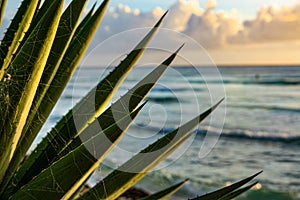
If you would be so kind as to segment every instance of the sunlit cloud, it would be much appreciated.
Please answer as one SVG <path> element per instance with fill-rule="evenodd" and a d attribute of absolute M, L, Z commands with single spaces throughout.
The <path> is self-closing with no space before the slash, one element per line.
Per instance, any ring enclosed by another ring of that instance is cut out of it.
<path fill-rule="evenodd" d="M 278 6 L 274 5 L 262 6 L 256 11 L 256 15 L 249 19 L 243 21 L 240 12 L 239 7 L 225 10 L 218 9 L 218 1 L 214 0 L 209 0 L 202 4 L 197 0 L 177 0 L 174 4 L 169 7 L 169 12 L 163 23 L 162 27 L 188 36 L 192 38 L 210 52 L 214 51 L 211 55 L 216 55 L 214 59 L 219 60 L 223 63 L 227 63 L 231 62 L 232 58 L 236 59 L 240 58 L 246 60 L 248 55 L 252 52 L 251 59 L 262 60 L 257 62 L 268 62 L 276 53 L 278 62 L 290 62 L 295 54 L 292 52 L 283 54 L 281 49 L 289 50 L 292 44 L 294 53 L 300 51 L 297 45 L 300 40 L 300 2 L 287 6 Z M 152 27 L 157 20 L 161 17 L 166 10 L 159 7 L 146 11 L 120 4 L 108 9 L 95 36 L 90 49 L 93 49 L 97 44 L 114 35 L 128 30 L 148 27 Z M 136 35 L 138 31 L 130 34 L 116 45 L 109 47 L 110 52 L 116 51 L 123 45 L 128 47 L 128 43 L 135 44 L 137 39 L 141 38 L 144 34 Z M 163 38 L 157 37 L 153 40 L 157 44 L 162 43 L 166 46 L 170 46 Z M 179 43 L 183 41 L 178 38 L 170 38 L 168 39 Z M 275 51 L 272 47 L 281 46 L 280 53 Z M 4 27 L 9 23 L 10 20 L 4 19 Z M 241 49 L 246 53 L 242 56 L 234 56 L 232 55 L 242 54 Z M 2 28 L 1 33 L 3 34 L 5 28 Z M 298 62 L 295 58 L 293 61 Z M 237 61 L 242 63 L 242 60 Z"/>
<path fill-rule="evenodd" d="M 284 40 L 296 40 L 300 39 L 300 4 L 297 4 L 293 6 L 281 6 L 283 7 L 269 6 L 260 8 L 255 19 L 244 22 L 243 26 L 243 30 L 242 30 L 230 41 L 238 43 L 245 42 L 266 42 Z"/>
<path fill-rule="evenodd" d="M 241 44 L 255 42 L 266 42 L 282 40 L 291 40 L 300 39 L 300 5 L 276 7 L 272 5 L 270 6 L 262 7 L 258 10 L 255 18 L 241 23 L 238 11 L 233 9 L 232 12 L 226 11 L 216 11 L 217 3 L 215 0 L 209 0 L 204 7 L 200 6 L 197 0 L 179 0 L 170 7 L 168 15 L 164 23 L 164 27 L 186 34 L 193 38 L 206 48 L 217 48 L 232 44 Z M 103 39 L 115 34 L 129 29 L 147 27 L 153 25 L 158 18 L 163 14 L 164 10 L 158 7 L 148 12 L 142 12 L 137 9 L 132 9 L 127 6 L 121 4 L 114 9 L 110 9 L 105 18 L 103 24 L 104 30 L 98 32 L 98 37 Z"/>

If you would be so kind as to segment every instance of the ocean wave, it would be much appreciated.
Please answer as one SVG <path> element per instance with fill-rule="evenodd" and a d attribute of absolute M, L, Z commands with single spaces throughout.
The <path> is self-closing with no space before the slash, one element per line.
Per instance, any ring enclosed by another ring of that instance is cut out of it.
<path fill-rule="evenodd" d="M 280 142 L 285 143 L 300 144 L 300 136 L 292 136 L 285 133 L 272 134 L 267 132 L 258 131 L 242 130 L 222 130 L 222 132 L 220 136 L 222 138 L 245 139 L 250 140 L 255 140 L 265 142 Z M 138 124 L 138 126 L 142 127 L 149 130 L 156 131 L 161 134 L 165 134 L 175 130 L 175 128 L 165 127 L 161 128 L 152 126 L 146 126 L 142 124 Z M 205 137 L 208 131 L 208 128 L 203 128 L 205 129 L 199 129 L 195 130 L 197 137 Z M 218 132 L 213 129 L 214 128 L 209 128 L 209 134 L 211 134 L 218 135 Z"/>
<path fill-rule="evenodd" d="M 147 100 L 150 101 L 158 103 L 166 103 L 168 104 L 173 103 L 177 103 L 181 102 L 182 104 L 182 101 L 179 101 L 179 99 L 175 97 L 148 97 Z"/>
<path fill-rule="evenodd" d="M 180 173 L 176 173 L 167 169 L 163 169 L 149 174 L 136 184 L 136 186 L 141 188 L 145 188 L 152 193 L 156 192 L 160 190 L 162 186 L 165 187 L 172 185 L 188 178 L 189 178 L 189 182 L 186 184 L 178 191 L 172 196 L 172 199 L 181 199 L 192 198 L 216 189 L 222 187 L 222 185 L 220 185 L 220 177 L 217 178 L 213 172 L 202 176 L 200 179 L 196 179 L 187 172 L 181 169 Z M 281 199 L 290 200 L 294 199 L 294 195 L 283 191 L 271 189 L 267 186 L 264 185 L 268 184 L 264 180 L 262 183 L 263 188 L 259 189 L 252 189 L 239 198 L 242 199 L 252 200 L 261 198 L 262 199 Z M 92 178 L 90 184 L 92 186 L 96 184 L 99 180 L 103 174 L 108 174 L 109 168 L 102 165 L 100 168 L 101 174 L 96 173 Z M 221 181 L 225 183 L 228 179 L 228 177 L 224 177 Z"/>
<path fill-rule="evenodd" d="M 216 189 L 221 187 L 218 181 L 214 182 L 210 181 L 215 178 L 212 173 L 208 183 L 204 181 L 205 178 L 200 181 L 199 180 L 195 180 L 187 174 L 181 174 L 179 173 L 175 174 L 171 173 L 166 170 L 162 170 L 151 174 L 146 178 L 145 182 L 141 184 L 141 187 L 145 186 L 151 190 L 157 191 L 158 189 L 152 186 L 158 182 L 165 185 L 171 185 L 175 183 L 185 179 L 185 178 L 189 177 L 190 183 L 187 184 L 177 192 L 171 199 L 183 199 L 187 197 L 191 198 L 208 192 Z M 294 195 L 283 191 L 270 189 L 262 183 L 263 187 L 260 189 L 252 189 L 244 194 L 240 199 L 254 200 L 255 199 L 281 199 L 290 200 L 294 199 Z M 225 184 L 226 180 L 223 180 Z M 149 183 L 144 183 L 147 181 Z M 201 187 L 202 191 L 199 189 Z"/>
<path fill-rule="evenodd" d="M 296 80 L 290 79 L 292 80 L 277 79 L 273 79 L 275 80 L 206 80 L 208 81 L 200 80 L 190 80 L 190 83 L 203 84 L 209 83 L 214 84 L 233 84 L 252 85 L 300 85 L 300 80 Z"/>
<path fill-rule="evenodd" d="M 285 134 L 281 134 L 273 135 L 269 133 L 262 132 L 246 131 L 226 131 L 226 130 L 222 132 L 221 137 L 226 137 L 240 139 L 245 139 L 261 141 L 272 142 L 278 142 L 287 143 L 300 144 L 300 136 L 289 136 Z"/>
<path fill-rule="evenodd" d="M 300 80 L 284 80 L 280 79 L 276 80 L 276 79 L 274 80 L 256 80 L 244 81 L 241 83 L 246 84 L 253 84 L 270 85 L 298 85 L 300 84 Z"/>
<path fill-rule="evenodd" d="M 204 90 L 200 88 L 191 88 L 187 87 L 177 88 L 171 88 L 173 87 L 169 88 L 155 87 L 150 91 L 153 92 L 171 92 L 169 93 L 178 92 L 182 92 L 189 91 L 194 90 L 192 91 L 199 92 Z"/>
<path fill-rule="evenodd" d="M 267 110 L 282 111 L 293 112 L 300 113 L 300 108 L 283 107 L 279 106 L 265 105 L 249 105 L 233 104 L 227 104 L 227 106 L 232 107 L 244 108 L 249 109 L 262 109 Z"/>

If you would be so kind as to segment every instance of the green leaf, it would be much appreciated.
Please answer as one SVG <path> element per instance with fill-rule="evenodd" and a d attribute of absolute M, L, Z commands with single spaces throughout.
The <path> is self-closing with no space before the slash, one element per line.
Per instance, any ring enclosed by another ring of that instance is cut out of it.
<path fill-rule="evenodd" d="M 94 33 L 95 32 L 107 5 L 108 1 L 106 0 L 102 4 L 94 15 L 92 20 L 89 20 L 89 23 L 76 35 L 74 35 L 70 44 L 54 77 L 49 87 L 46 94 L 36 112 L 32 121 L 29 125 L 28 131 L 31 131 L 28 134 L 36 135 L 39 131 L 54 107 L 68 81 L 71 77 L 76 68 L 78 63 L 80 59 L 83 55 Z M 58 126 L 61 124 L 59 122 Z"/>
<path fill-rule="evenodd" d="M 175 130 L 169 133 L 143 150 L 138 154 L 134 156 L 107 176 L 95 186 L 80 197 L 79 199 L 85 199 L 83 200 L 94 199 L 115 199 L 123 193 L 139 180 L 146 175 L 149 170 L 150 170 L 174 151 L 192 135 L 188 133 L 203 120 L 220 104 L 222 100 L 211 108 L 206 111 L 202 114 L 196 117 Z"/>
<path fill-rule="evenodd" d="M 116 119 L 116 115 L 113 114 L 112 109 L 117 110 L 121 114 L 117 118 L 121 118 L 132 112 L 144 98 L 161 76 L 174 59 L 179 50 L 183 47 L 181 47 L 167 59 L 159 66 L 150 73 L 136 85 L 104 112 L 100 115 L 96 121 L 89 126 L 93 127 L 98 124 L 100 125 L 101 129 L 105 129 L 114 124 Z M 52 152 L 48 150 L 44 158 L 43 162 L 47 162 L 50 164 L 57 160 L 61 157 L 65 155 L 70 151 L 76 148 L 82 144 L 81 138 L 85 137 L 87 138 L 91 136 L 84 136 L 87 133 L 92 132 L 87 128 L 82 134 L 83 136 L 77 137 L 71 145 L 63 152 L 58 155 L 56 154 L 60 153 L 56 151 Z M 36 167 L 40 167 L 42 162 L 39 158 L 36 162 Z M 123 106 L 127 101 L 128 103 L 130 99 L 129 108 Z M 51 157 L 52 154 L 55 159 L 50 162 L 49 160 Z M 37 174 L 30 174 L 31 170 L 26 173 L 31 175 L 29 176 L 31 177 Z M 11 185 L 18 185 L 16 181 Z M 36 170 L 35 168 L 35 172 L 39 171 L 42 169 Z M 57 138 L 56 143 L 57 145 Z"/>
<path fill-rule="evenodd" d="M 229 200 L 233 199 L 238 196 L 249 190 L 259 182 L 255 182 L 245 187 L 239 189 L 219 199 L 222 200 Z"/>
<path fill-rule="evenodd" d="M 84 27 L 88 22 L 94 13 L 94 10 L 96 6 L 96 3 L 94 3 L 94 4 L 87 14 L 85 16 L 78 26 L 75 32 L 75 35 L 78 35 L 79 33 Z"/>
<path fill-rule="evenodd" d="M 124 61 L 92 90 L 71 110 L 66 114 L 36 148 L 25 161 L 14 178 L 14 185 L 22 185 L 29 181 L 32 177 L 36 175 L 51 164 L 57 156 L 57 153 L 64 149 L 64 147 L 70 143 L 72 139 L 79 135 L 89 124 L 93 122 L 100 113 L 104 107 L 104 105 L 108 101 L 115 90 L 121 78 L 125 74 L 132 68 L 134 63 L 141 54 L 146 45 L 149 41 L 161 22 L 162 18 L 155 26 L 128 56 Z M 54 92 L 57 92 L 58 89 L 56 85 L 50 93 L 49 97 L 55 96 Z M 38 112 L 37 122 L 40 122 L 44 118 L 40 116 L 40 112 Z M 76 120 L 76 125 L 74 120 L 74 116 L 81 116 L 80 121 Z M 57 81 L 62 77 L 58 77 L 54 79 L 57 84 Z M 57 73 L 61 76 L 64 76 L 63 73 Z M 49 103 L 53 103 L 51 99 L 49 99 Z M 52 86 L 48 89 L 51 90 Z"/>
<path fill-rule="evenodd" d="M 0 98 L 4 98 L 5 101 L 1 102 L 1 109 L 6 110 L 10 109 L 9 101 L 10 97 L 6 93 L 10 84 L 11 83 L 6 82 L 6 77 L 10 77 L 11 75 L 6 73 L 8 65 L 11 63 L 12 57 L 15 52 L 16 48 L 23 46 L 18 43 L 25 40 L 23 38 L 25 33 L 28 29 L 30 25 L 31 20 L 30 18 L 33 14 L 35 9 L 33 9 L 37 2 L 29 0 L 24 0 L 18 10 L 8 28 L 1 42 L 0 49 L 0 74 L 1 92 L 3 96 Z M 6 123 L 8 112 L 1 111 L 0 124 L 0 132 L 1 132 Z M 30 7 L 30 10 L 26 9 Z"/>
<path fill-rule="evenodd" d="M 41 6 L 37 9 L 36 14 L 35 14 L 30 27 L 28 31 L 29 34 L 31 34 L 31 33 L 39 22 L 44 16 L 47 11 L 52 5 L 54 1 L 52 0 L 44 0 Z M 41 0 L 39 4 L 40 6 L 41 2 Z"/>
<path fill-rule="evenodd" d="M 114 103 L 100 115 L 99 120 L 98 120 L 101 128 L 104 129 L 112 124 L 116 119 L 116 118 L 120 118 L 127 114 L 132 112 L 146 96 L 156 83 L 168 67 L 173 61 L 180 50 L 183 46 L 183 44 L 179 49 L 170 56 L 151 72 L 139 82 L 124 95 Z M 79 135 L 67 146 L 58 154 L 61 156 L 65 155 L 65 153 L 74 149 L 81 144 L 83 137 Z"/>
<path fill-rule="evenodd" d="M 82 194 L 85 189 L 89 188 L 88 184 L 86 183 L 90 178 L 93 174 L 92 174 L 88 177 L 86 177 L 86 178 L 78 188 L 72 195 L 69 199 L 74 199 Z"/>
<path fill-rule="evenodd" d="M 138 59 L 142 54 L 146 46 L 149 42 L 157 30 L 166 14 L 165 13 L 152 29 L 136 46 L 118 66 L 108 75 L 95 87 L 76 105 L 72 111 L 74 116 L 75 115 L 83 116 L 80 119 L 81 124 L 77 124 L 78 134 L 90 123 L 101 113 L 113 94 L 119 86 L 123 81 Z"/>
<path fill-rule="evenodd" d="M 15 75 L 11 78 L 13 79 L 12 84 L 8 91 L 11 98 L 10 103 L 17 107 L 13 107 L 7 112 L 10 112 L 6 125 L 1 133 L 1 145 L 5 150 L 0 152 L 0 166 L 1 170 L 0 179 L 2 179 L 15 150 L 19 140 L 31 106 L 48 57 L 56 33 L 63 4 L 61 1 L 55 1 L 49 9 L 47 13 L 40 22 L 36 28 L 32 33 L 14 60 L 9 69 L 9 73 Z"/>
<path fill-rule="evenodd" d="M 252 180 L 253 179 L 261 173 L 263 172 L 261 171 L 249 177 L 242 180 L 231 185 L 220 189 L 216 191 L 212 192 L 209 193 L 192 199 L 193 200 L 204 200 L 219 199 L 229 194 L 235 190 L 241 187 Z"/>
<path fill-rule="evenodd" d="M 33 195 L 37 199 L 68 199 L 82 184 L 94 171 L 98 166 L 107 153 L 111 150 L 125 132 L 131 123 L 145 104 L 142 104 L 137 110 L 121 119 L 115 124 L 100 132 L 56 162 L 50 166 L 25 185 L 13 195 L 11 199 L 31 199 Z M 119 127 L 120 123 L 125 129 Z"/>
<path fill-rule="evenodd" d="M 52 47 L 39 85 L 34 99 L 34 102 L 27 118 L 27 120 L 22 132 L 20 140 L 8 169 L 5 177 L 2 182 L 8 182 L 11 178 L 17 168 L 25 155 L 36 136 L 38 132 L 27 131 L 32 120 L 36 114 L 37 109 L 46 93 L 53 78 L 62 60 L 64 54 L 68 46 L 75 31 L 76 26 L 83 11 L 86 1 L 82 0 L 74 0 L 67 8 L 62 15 Z M 10 189 L 6 189 L 4 193 L 11 193 Z M 15 185 L 9 185 L 13 188 L 15 188 Z"/>
<path fill-rule="evenodd" d="M 34 106 L 31 110 L 30 114 L 27 121 L 27 125 L 23 132 L 25 133 L 28 129 L 28 124 L 30 124 L 33 118 L 36 114 L 37 110 L 51 83 L 63 59 L 65 53 L 70 43 L 74 33 L 76 29 L 76 26 L 84 9 L 87 0 L 73 0 L 66 10 L 64 12 L 61 18 L 60 22 L 54 42 L 48 59 L 45 68 L 41 81 L 40 85 L 39 85 L 36 97 L 35 96 Z M 24 133 L 24 137 L 28 140 L 28 135 Z M 35 135 L 31 138 L 35 138 L 36 134 Z"/>
<path fill-rule="evenodd" d="M 84 138 L 88 138 L 92 137 L 88 132 L 94 132 L 89 130 L 89 127 L 93 128 L 97 127 L 101 129 L 105 129 L 114 124 L 116 120 L 120 119 L 128 114 L 126 113 L 131 113 L 145 97 L 161 76 L 163 73 L 175 58 L 177 53 L 183 47 L 181 46 L 180 48 L 150 73 L 131 89 L 127 93 L 114 103 L 99 116 L 97 120 L 91 123 L 91 125 L 87 128 L 78 136 L 65 148 L 60 152 L 57 153 L 57 157 L 53 159 L 51 163 L 55 162 L 57 160 L 61 157 L 65 155 L 79 146 L 84 142 L 85 142 Z"/>
<path fill-rule="evenodd" d="M 0 3 L 0 26 L 1 26 L 4 14 L 4 12 L 6 5 L 6 0 L 1 0 Z"/>
<path fill-rule="evenodd" d="M 36 10 L 33 18 L 30 24 L 30 26 L 26 33 L 25 34 L 24 38 L 21 42 L 18 49 L 17 49 L 16 53 L 17 55 L 21 48 L 27 40 L 32 32 L 35 28 L 39 22 L 43 17 L 46 13 L 49 8 L 52 5 L 53 1 L 51 0 L 44 0 L 42 6 L 40 7 L 42 0 L 39 0 L 37 9 Z"/>
<path fill-rule="evenodd" d="M 25 33 L 28 29 L 30 25 L 31 21 L 33 17 L 38 4 L 39 0 L 24 0 L 21 5 L 11 23 L 1 43 L 0 50 L 0 64 L 1 68 L 0 73 L 0 80 L 1 82 L 8 68 L 11 63 L 13 56 L 13 55 L 16 51 L 21 41 L 23 40 Z"/>
<path fill-rule="evenodd" d="M 108 2 L 108 0 L 105 0 L 97 10 L 95 14 L 78 34 L 73 36 L 72 40 L 66 52 L 53 80 L 45 96 L 39 107 L 33 120 L 28 129 L 31 132 L 28 134 L 37 134 L 51 112 L 55 104 L 59 98 L 65 86 L 75 70 L 80 59 L 84 53 L 87 46 L 96 30 L 99 23 L 103 15 Z M 29 158 L 23 163 L 21 167 L 18 171 L 17 177 L 19 178 L 14 177 L 12 181 L 14 186 L 20 186 L 20 180 L 26 180 L 25 183 L 33 177 L 28 177 L 24 178 L 29 170 L 36 161 L 41 162 L 40 165 L 44 164 L 45 167 L 42 167 L 42 170 L 48 166 L 48 162 L 47 158 L 43 160 L 37 158 L 51 145 L 50 141 L 54 139 L 49 133 L 46 138 L 38 145 L 37 150 L 30 154 Z M 62 126 L 64 123 L 64 121 L 60 121 L 57 126 Z M 41 171 L 36 171 L 35 175 L 39 173 Z M 56 132 L 56 129 L 51 131 Z"/>
<path fill-rule="evenodd" d="M 186 180 L 181 182 L 177 184 L 163 190 L 158 192 L 145 197 L 138 200 L 162 200 L 167 198 L 173 194 L 183 186 L 188 180 L 188 179 Z"/>

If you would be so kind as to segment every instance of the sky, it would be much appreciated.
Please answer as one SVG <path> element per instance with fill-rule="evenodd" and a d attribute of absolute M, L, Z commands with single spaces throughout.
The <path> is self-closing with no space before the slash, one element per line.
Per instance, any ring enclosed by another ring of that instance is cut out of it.
<path fill-rule="evenodd" d="M 147 27 L 151 27 L 167 9 L 169 12 L 162 26 L 164 30 L 158 33 L 154 40 L 149 46 L 156 51 L 149 51 L 149 59 L 153 59 L 153 54 L 168 55 L 161 52 L 173 51 L 183 43 L 186 43 L 182 55 L 182 60 L 187 60 L 192 63 L 197 64 L 206 64 L 215 63 L 218 65 L 267 65 L 300 64 L 300 0 L 228 0 L 226 1 L 216 0 L 124 0 L 111 0 L 110 5 L 89 49 L 91 61 L 86 62 L 90 65 L 95 64 L 100 54 L 106 55 L 108 51 L 115 53 L 110 59 L 136 44 L 141 37 L 148 31 Z M 13 0 L 8 2 L 5 16 L 8 20 L 13 15 L 14 11 L 19 4 L 18 0 Z M 90 0 L 86 10 L 87 11 L 94 2 Z M 183 61 L 178 63 L 184 65 Z M 116 42 L 118 45 L 116 49 Z"/>

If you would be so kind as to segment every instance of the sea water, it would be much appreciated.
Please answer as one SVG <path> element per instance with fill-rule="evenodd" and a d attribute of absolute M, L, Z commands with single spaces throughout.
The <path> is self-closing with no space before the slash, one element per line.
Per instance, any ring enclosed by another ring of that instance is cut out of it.
<path fill-rule="evenodd" d="M 263 173 L 256 178 L 261 184 L 239 199 L 295 199 L 300 198 L 300 80 L 300 67 L 294 66 L 258 66 L 254 67 L 244 66 L 236 66 L 232 67 L 220 67 L 216 70 L 209 67 L 179 67 L 169 68 L 165 74 L 147 97 L 148 102 L 125 135 L 116 147 L 108 156 L 92 178 L 91 184 L 102 178 L 114 168 L 120 165 L 149 144 L 206 110 L 224 96 L 225 100 L 211 117 L 207 119 L 196 128 L 194 136 L 172 156 L 168 158 L 137 185 L 141 187 L 145 187 L 152 192 L 157 191 L 189 177 L 189 183 L 172 198 L 183 199 L 183 196 L 193 197 L 226 185 L 263 170 Z M 81 67 L 71 80 L 54 110 L 46 123 L 38 140 L 74 105 L 100 80 L 112 69 L 106 69 L 95 67 Z M 154 68 L 148 67 L 134 69 L 114 96 L 112 102 L 117 99 Z M 210 141 L 212 145 L 207 147 L 206 141 Z M 204 154 L 201 150 L 206 147 Z M 216 90 L 218 94 L 213 94 Z"/>

